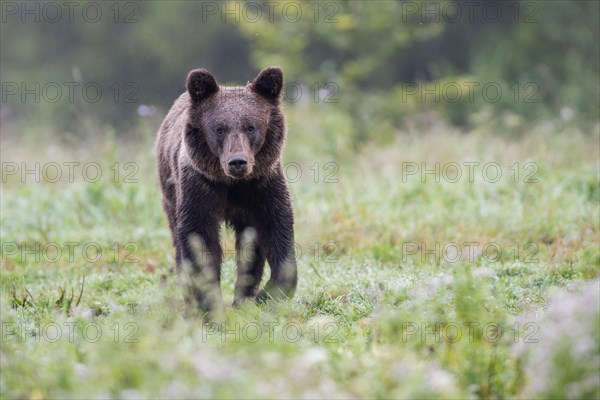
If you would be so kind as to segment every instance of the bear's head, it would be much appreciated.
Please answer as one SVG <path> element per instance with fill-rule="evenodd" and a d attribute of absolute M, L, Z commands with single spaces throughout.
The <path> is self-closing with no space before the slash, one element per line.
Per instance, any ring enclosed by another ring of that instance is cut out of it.
<path fill-rule="evenodd" d="M 267 174 L 278 165 L 285 140 L 285 121 L 280 105 L 283 82 L 283 73 L 279 67 L 268 67 L 261 71 L 253 81 L 242 87 L 219 86 L 214 78 L 208 71 L 201 69 L 192 70 L 187 77 L 187 92 L 189 96 L 188 120 L 184 138 L 186 151 L 194 168 L 204 175 L 215 181 L 228 181 L 258 177 Z"/>

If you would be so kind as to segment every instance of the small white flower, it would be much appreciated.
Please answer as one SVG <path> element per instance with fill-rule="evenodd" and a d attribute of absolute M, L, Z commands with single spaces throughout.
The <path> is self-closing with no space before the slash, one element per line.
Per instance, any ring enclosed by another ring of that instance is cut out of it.
<path fill-rule="evenodd" d="M 152 106 L 144 105 L 139 105 L 137 109 L 137 113 L 142 117 L 146 117 L 154 115 L 156 111 L 156 108 Z"/>
<path fill-rule="evenodd" d="M 560 111 L 560 116 L 563 121 L 567 121 L 571 120 L 574 116 L 574 111 L 572 108 L 568 107 L 562 107 Z"/>

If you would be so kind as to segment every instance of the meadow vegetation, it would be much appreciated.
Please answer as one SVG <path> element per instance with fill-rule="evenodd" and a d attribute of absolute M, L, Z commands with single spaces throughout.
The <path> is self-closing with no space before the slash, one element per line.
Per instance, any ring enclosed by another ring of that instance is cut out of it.
<path fill-rule="evenodd" d="M 168 226 L 161 207 L 153 156 L 153 122 L 116 139 L 109 129 L 95 139 L 29 139 L 26 135 L 17 142 L 3 138 L 1 294 L 0 393 L 1 398 L 215 398 L 475 398 L 540 397 L 597 398 L 600 393 L 599 220 L 600 187 L 598 179 L 599 125 L 586 132 L 559 119 L 536 124 L 523 136 L 481 123 L 466 132 L 437 121 L 417 121 L 381 140 L 355 145 L 339 134 L 352 122 L 332 112 L 315 119 L 314 105 L 297 105 L 287 109 L 290 130 L 284 162 L 293 198 L 300 284 L 294 301 L 228 309 L 224 325 L 205 325 L 184 305 L 181 279 L 171 273 L 173 253 Z M 235 275 L 232 232 L 223 228 L 225 252 L 222 285 L 226 301 L 232 301 Z M 34 175 L 6 174 L 9 162 L 40 164 L 39 184 Z M 61 166 L 63 177 L 55 183 L 53 169 L 42 168 L 54 162 Z M 103 174 L 97 179 L 91 166 L 84 176 L 82 166 L 94 162 Z M 70 183 L 64 162 L 78 162 Z"/>

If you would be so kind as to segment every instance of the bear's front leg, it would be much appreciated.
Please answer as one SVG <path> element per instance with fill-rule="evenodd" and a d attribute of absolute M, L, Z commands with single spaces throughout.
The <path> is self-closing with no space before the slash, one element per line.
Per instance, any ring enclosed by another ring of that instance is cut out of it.
<path fill-rule="evenodd" d="M 224 305 L 220 285 L 220 273 L 222 258 L 222 250 L 219 239 L 220 210 L 222 202 L 216 189 L 197 174 L 190 172 L 187 178 L 183 177 L 178 205 L 177 210 L 177 240 L 183 268 L 179 267 L 185 274 L 191 300 L 195 301 L 200 310 L 209 313 L 209 319 L 219 318 L 224 312 Z"/>
<path fill-rule="evenodd" d="M 247 222 L 238 220 L 233 223 L 236 234 L 236 255 L 237 277 L 234 293 L 234 306 L 238 306 L 249 300 L 254 301 L 256 297 L 261 281 L 265 264 L 265 260 L 257 240 L 255 229 L 251 227 Z"/>
<path fill-rule="evenodd" d="M 297 285 L 297 266 L 294 245 L 293 214 L 291 202 L 283 174 L 280 174 L 268 184 L 267 195 L 262 197 L 262 205 L 260 215 L 256 217 L 259 243 L 268 262 L 271 270 L 270 279 L 256 297 L 259 302 L 269 299 L 291 299 L 294 295 Z"/>

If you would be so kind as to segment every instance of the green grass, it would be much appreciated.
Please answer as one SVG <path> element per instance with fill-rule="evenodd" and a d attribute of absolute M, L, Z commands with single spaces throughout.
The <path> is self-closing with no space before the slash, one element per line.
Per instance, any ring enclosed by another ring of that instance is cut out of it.
<path fill-rule="evenodd" d="M 600 192 L 598 170 L 598 132 L 584 135 L 571 128 L 542 126 L 520 140 L 488 132 L 456 133 L 444 126 L 422 132 L 404 132 L 385 143 L 367 145 L 357 153 L 331 133 L 320 147 L 319 129 L 330 131 L 343 124 L 333 118 L 302 132 L 295 110 L 290 110 L 290 133 L 285 162 L 296 162 L 288 172 L 293 181 L 298 167 L 303 177 L 290 184 L 295 210 L 300 282 L 293 302 L 229 309 L 223 326 L 205 325 L 184 305 L 181 280 L 169 273 L 173 258 L 169 231 L 161 208 L 149 138 L 133 146 L 102 140 L 72 153 L 67 146 L 34 153 L 28 146 L 3 155 L 3 162 L 99 162 L 104 176 L 93 184 L 76 174 L 73 182 L 21 182 L 13 175 L 2 184 L 1 348 L 0 391 L 1 398 L 213 398 L 353 398 L 473 398 L 542 397 L 599 398 L 600 314 L 598 299 L 600 259 Z M 455 182 L 429 174 L 425 183 L 418 174 L 403 177 L 409 162 L 432 169 L 437 161 L 441 168 L 452 163 L 477 162 L 472 182 L 465 176 Z M 235 277 L 232 233 L 224 230 L 225 260 L 222 285 L 226 301 L 231 302 Z M 481 167 L 495 162 L 504 175 L 496 182 L 486 182 Z M 126 162 L 136 162 L 135 183 L 124 183 Z M 121 164 L 118 183 L 109 168 L 116 160 Z M 535 170 L 536 183 L 524 183 L 525 175 Z"/>

